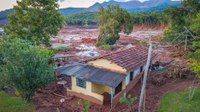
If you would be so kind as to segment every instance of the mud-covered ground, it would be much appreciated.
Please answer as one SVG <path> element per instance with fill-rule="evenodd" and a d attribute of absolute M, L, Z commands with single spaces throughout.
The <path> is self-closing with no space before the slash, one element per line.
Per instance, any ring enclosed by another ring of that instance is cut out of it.
<path fill-rule="evenodd" d="M 51 40 L 52 46 L 54 48 L 56 48 L 60 46 L 63 46 L 71 48 L 71 50 L 67 52 L 60 52 L 58 53 L 65 54 L 69 54 L 72 56 L 72 60 L 74 57 L 75 59 L 80 58 L 78 59 L 84 58 L 88 58 L 98 56 L 112 51 L 108 51 L 100 50 L 100 49 L 96 47 L 96 43 L 99 33 L 99 31 L 97 27 L 83 27 L 71 26 L 67 26 L 63 28 L 55 38 Z M 149 38 L 155 39 L 159 39 L 158 40 L 162 37 L 163 33 L 163 29 L 149 29 L 139 28 L 135 27 L 132 33 L 128 35 L 123 33 L 120 33 L 120 40 L 116 43 L 115 48 L 113 51 L 118 50 L 120 50 L 128 47 L 135 46 L 135 45 L 148 43 Z M 163 48 L 158 51 L 162 52 Z M 159 42 L 158 42 L 154 44 L 159 44 Z M 167 53 L 166 51 L 163 52 Z"/>
<path fill-rule="evenodd" d="M 65 51 L 59 51 L 58 54 L 66 54 L 70 55 L 70 60 L 76 61 L 101 55 L 118 50 L 138 45 L 144 46 L 148 46 L 148 44 L 150 37 L 154 47 L 154 51 L 157 55 L 153 62 L 167 63 L 171 62 L 178 63 L 184 68 L 188 61 L 184 57 L 184 53 L 182 50 L 162 42 L 163 33 L 164 29 L 159 29 L 145 28 L 135 27 L 132 33 L 128 35 L 124 34 L 125 33 L 120 33 L 120 38 L 117 42 L 113 51 L 107 51 L 101 50 L 95 46 L 98 37 L 99 31 L 96 27 L 89 27 L 91 28 L 81 27 L 69 26 L 62 29 L 59 33 L 56 38 L 52 39 L 51 43 L 53 48 L 61 46 L 67 46 L 72 49 Z M 182 78 L 173 78 L 167 74 L 163 74 L 159 76 L 156 72 L 152 72 L 150 77 L 148 83 L 146 98 L 146 112 L 155 112 L 159 107 L 159 101 L 161 97 L 168 92 L 187 89 L 191 84 L 194 78 L 189 77 L 181 79 Z M 82 105 L 78 105 L 79 98 L 74 98 L 70 101 L 68 97 L 63 103 L 63 98 L 66 99 L 65 97 L 56 95 L 54 93 L 55 85 L 52 84 L 50 89 L 44 90 L 46 92 L 37 92 L 33 99 L 33 101 L 36 107 L 36 111 L 41 112 L 54 112 L 58 111 L 65 112 L 76 112 L 82 111 Z M 110 112 L 110 106 L 101 106 L 91 103 L 90 104 L 90 112 Z M 138 83 L 132 90 L 129 94 L 131 94 L 139 99 L 139 96 L 141 88 L 141 83 Z M 114 108 L 114 112 L 119 112 L 119 110 L 123 110 L 128 108 L 123 104 L 119 104 Z M 138 100 L 134 105 L 137 111 Z M 159 81 L 163 82 L 161 85 Z M 193 77 L 191 74 L 188 75 Z"/>

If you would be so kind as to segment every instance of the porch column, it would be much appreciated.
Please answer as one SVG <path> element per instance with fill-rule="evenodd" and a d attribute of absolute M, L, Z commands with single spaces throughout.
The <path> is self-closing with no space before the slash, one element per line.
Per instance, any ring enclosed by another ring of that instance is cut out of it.
<path fill-rule="evenodd" d="M 114 99 L 115 89 L 116 88 L 112 88 L 111 91 L 111 104 L 112 102 L 113 97 Z"/>
<path fill-rule="evenodd" d="M 128 73 L 125 79 L 126 87 L 130 82 L 130 73 Z"/>
<path fill-rule="evenodd" d="M 127 87 L 127 86 L 130 82 L 130 72 L 129 72 L 126 77 L 125 79 L 125 83 L 126 87 Z M 126 96 L 126 90 L 124 93 L 124 96 Z M 126 89 L 127 88 L 125 88 L 125 89 Z"/>

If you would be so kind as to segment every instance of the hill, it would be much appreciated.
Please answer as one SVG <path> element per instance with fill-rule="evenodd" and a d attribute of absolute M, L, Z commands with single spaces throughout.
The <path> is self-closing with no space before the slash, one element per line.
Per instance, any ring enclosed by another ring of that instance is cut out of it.
<path fill-rule="evenodd" d="M 141 2 L 137 0 L 133 0 L 126 2 L 118 2 L 113 0 L 109 0 L 111 1 L 105 2 L 101 3 L 103 4 L 97 3 L 87 9 L 90 11 L 97 11 L 100 6 L 105 7 L 109 5 L 118 5 L 122 8 L 129 10 L 127 11 L 131 10 L 134 11 L 134 10 L 138 11 L 139 9 L 143 10 L 144 9 L 159 8 L 161 7 L 165 8 L 171 6 L 176 6 L 181 4 L 181 1 L 164 0 L 151 0 L 143 2 Z"/>
<path fill-rule="evenodd" d="M 141 2 L 137 0 L 133 0 L 126 2 L 118 2 L 114 0 L 109 0 L 111 1 L 100 3 L 96 3 L 88 8 L 68 8 L 60 9 L 61 14 L 65 16 L 69 16 L 71 15 L 84 13 L 91 12 L 96 12 L 100 6 L 105 7 L 107 7 L 109 5 L 118 5 L 123 8 L 127 10 L 127 11 L 131 13 L 134 12 L 148 12 L 158 10 L 156 11 L 161 11 L 171 6 L 179 6 L 181 3 L 181 1 L 163 0 L 151 0 L 143 2 Z M 9 14 L 14 12 L 13 8 L 8 10 L 2 11 L 0 13 L 0 27 L 4 25 L 9 23 L 7 19 L 8 15 Z"/>

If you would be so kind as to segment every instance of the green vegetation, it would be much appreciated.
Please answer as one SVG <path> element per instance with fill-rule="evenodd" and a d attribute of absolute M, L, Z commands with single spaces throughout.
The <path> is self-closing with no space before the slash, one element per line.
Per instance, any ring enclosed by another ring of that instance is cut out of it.
<path fill-rule="evenodd" d="M 104 44 L 106 45 L 101 45 L 100 48 L 104 50 L 112 50 L 113 48 L 113 46 L 112 45 L 108 45 Z"/>
<path fill-rule="evenodd" d="M 67 16 L 66 19 L 66 24 L 69 25 L 75 25 L 86 26 L 97 25 L 98 24 L 97 21 L 96 16 L 97 18 L 97 13 L 95 12 L 86 12 L 88 13 L 74 14 L 76 15 Z"/>
<path fill-rule="evenodd" d="M 2 77 L 7 84 L 15 87 L 19 92 L 22 97 L 27 100 L 30 100 L 31 98 L 37 90 L 41 88 L 50 83 L 54 78 L 53 66 L 49 65 L 48 62 L 52 57 L 53 53 L 51 50 L 45 49 L 40 49 L 42 48 L 36 46 L 32 46 L 31 43 L 24 40 L 18 39 L 7 39 L 5 38 L 0 44 L 0 73 L 0 80 Z"/>
<path fill-rule="evenodd" d="M 77 103 L 77 104 L 81 106 L 81 104 L 84 108 L 84 112 L 89 112 L 90 108 L 90 102 L 87 100 L 82 101 L 82 99 L 79 99 Z"/>
<path fill-rule="evenodd" d="M 158 112 L 199 112 L 200 108 L 200 90 L 198 89 L 197 89 L 194 94 L 193 98 L 190 101 L 189 98 L 189 91 L 179 92 L 177 92 L 169 93 L 162 97 L 161 100 L 160 111 Z"/>
<path fill-rule="evenodd" d="M 200 25 L 200 0 L 184 0 L 182 3 L 181 7 L 174 7 L 170 8 L 164 12 L 168 15 L 170 21 L 169 22 L 169 29 L 166 31 L 164 36 L 165 36 L 164 40 L 180 46 L 187 45 L 187 47 L 189 51 L 189 55 L 188 55 L 191 60 L 190 66 L 191 68 L 198 76 L 199 78 L 200 72 L 200 30 L 199 31 Z M 188 32 L 183 34 L 183 33 L 187 27 Z"/>
<path fill-rule="evenodd" d="M 102 7 L 99 8 L 99 10 L 97 18 L 99 22 L 100 26 L 100 34 L 98 38 L 97 45 L 98 46 L 107 45 L 111 45 L 115 44 L 115 43 L 119 38 L 120 37 L 119 34 L 120 31 L 123 31 L 128 34 L 131 32 L 132 32 L 133 27 L 132 20 L 130 15 L 127 11 L 123 9 L 118 6 L 117 6 L 111 5 L 113 6 L 109 6 L 105 9 Z"/>
<path fill-rule="evenodd" d="M 15 10 L 14 14 L 9 15 L 9 18 L 10 24 L 5 27 L 5 32 L 9 32 L 9 37 L 12 38 L 19 38 L 31 41 L 33 45 L 37 45 L 44 44 L 48 46 L 50 46 L 49 40 L 56 35 L 59 30 L 63 25 L 64 19 L 62 15 L 60 13 L 58 8 L 58 4 L 55 2 L 58 0 L 23 0 L 21 1 L 17 1 L 17 6 L 14 6 L 14 10 Z"/>
<path fill-rule="evenodd" d="M 67 46 L 58 46 L 60 47 L 56 47 L 55 50 L 57 51 L 61 51 L 68 50 L 68 51 L 72 49 L 71 47 Z"/>
<path fill-rule="evenodd" d="M 162 26 L 167 26 L 168 22 L 168 20 L 166 16 L 163 12 L 159 11 L 161 12 L 152 11 L 154 12 L 144 12 L 136 13 L 132 13 L 131 16 L 133 19 L 133 24 L 136 25 L 142 25 L 155 27 L 153 26 L 159 26 L 164 25 Z"/>
<path fill-rule="evenodd" d="M 185 40 L 184 37 L 175 39 L 180 33 L 184 32 L 185 28 L 183 27 L 187 27 L 190 31 L 195 34 L 196 33 L 194 33 L 196 28 L 193 25 L 197 26 L 195 25 L 198 24 L 194 22 L 197 21 L 193 19 L 196 18 L 197 14 L 200 10 L 200 3 L 199 5 L 200 0 L 184 0 L 182 3 L 181 7 L 173 7 L 166 10 L 165 13 L 168 16 L 169 20 L 169 28 L 165 33 L 165 40 L 171 42 L 171 41 L 175 41 L 175 44 L 179 43 L 181 41 Z M 191 40 L 191 42 L 193 38 L 192 37 L 188 35 L 188 40 Z"/>
<path fill-rule="evenodd" d="M 165 14 L 161 11 L 154 11 L 152 12 L 146 12 L 134 13 L 130 13 L 131 15 L 132 20 L 133 18 L 133 25 L 142 25 L 155 27 L 153 26 L 160 26 L 162 25 L 167 26 L 168 22 L 168 20 Z M 98 25 L 97 16 L 97 12 L 88 12 L 86 13 L 77 14 L 71 15 L 66 17 L 66 24 L 69 25 L 76 25 L 85 26 Z"/>
<path fill-rule="evenodd" d="M 135 109 L 133 105 L 132 105 L 135 101 L 136 103 L 137 98 L 135 97 L 133 97 L 129 94 L 128 96 L 124 96 L 120 98 L 120 103 L 123 103 L 130 108 L 130 112 L 131 110 L 134 111 L 136 111 L 133 109 Z"/>
<path fill-rule="evenodd" d="M 34 112 L 34 109 L 32 104 L 30 103 L 28 103 L 22 99 L 18 97 L 11 97 L 6 95 L 5 93 L 6 92 L 0 91 L 0 112 Z"/>

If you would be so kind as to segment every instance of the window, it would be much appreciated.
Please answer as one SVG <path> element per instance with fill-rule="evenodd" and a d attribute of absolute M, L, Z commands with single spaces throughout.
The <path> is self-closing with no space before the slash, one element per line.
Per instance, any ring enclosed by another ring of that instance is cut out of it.
<path fill-rule="evenodd" d="M 140 67 L 140 72 L 144 71 L 143 70 L 143 66 Z"/>
<path fill-rule="evenodd" d="M 76 85 L 83 88 L 86 88 L 86 82 L 80 79 L 76 78 Z"/>
<path fill-rule="evenodd" d="M 134 77 L 134 72 L 130 72 L 130 81 L 132 81 Z"/>

